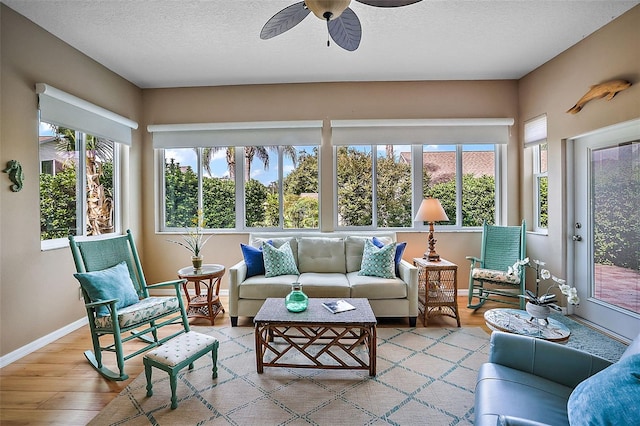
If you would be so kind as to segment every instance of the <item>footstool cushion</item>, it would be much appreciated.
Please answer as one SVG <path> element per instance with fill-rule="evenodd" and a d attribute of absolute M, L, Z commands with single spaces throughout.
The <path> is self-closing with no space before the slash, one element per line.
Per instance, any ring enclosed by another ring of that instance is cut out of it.
<path fill-rule="evenodd" d="M 212 376 L 213 379 L 217 378 L 217 352 L 219 341 L 213 337 L 200 333 L 190 331 L 168 341 L 164 344 L 149 352 L 144 355 L 143 361 L 147 383 L 147 397 L 152 396 L 152 380 L 151 382 L 152 371 L 151 367 L 155 367 L 165 371 L 169 374 L 170 378 L 171 395 L 171 409 L 177 408 L 176 386 L 177 384 L 177 373 L 183 368 L 188 365 L 190 370 L 193 369 L 193 362 L 197 359 L 211 351 L 213 361 Z"/>

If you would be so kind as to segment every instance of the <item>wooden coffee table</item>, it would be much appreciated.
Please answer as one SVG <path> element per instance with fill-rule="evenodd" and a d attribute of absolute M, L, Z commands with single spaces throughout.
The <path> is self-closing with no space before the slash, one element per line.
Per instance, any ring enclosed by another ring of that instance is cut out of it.
<path fill-rule="evenodd" d="M 513 333 L 561 343 L 567 342 L 570 336 L 570 330 L 563 324 L 552 318 L 548 318 L 548 324 L 544 324 L 535 319 L 531 321 L 531 315 L 523 310 L 504 308 L 497 308 L 488 310 L 484 314 L 484 318 L 487 325 L 490 329 Z"/>
<path fill-rule="evenodd" d="M 357 309 L 334 314 L 321 305 L 326 301 L 333 301 L 337 299 L 310 298 L 307 310 L 299 313 L 287 312 L 283 298 L 268 298 L 254 318 L 257 373 L 263 373 L 264 367 L 279 367 L 302 368 L 367 370 L 370 376 L 376 376 L 376 319 L 367 299 L 345 299 Z M 363 356 L 364 348 L 367 356 Z"/>

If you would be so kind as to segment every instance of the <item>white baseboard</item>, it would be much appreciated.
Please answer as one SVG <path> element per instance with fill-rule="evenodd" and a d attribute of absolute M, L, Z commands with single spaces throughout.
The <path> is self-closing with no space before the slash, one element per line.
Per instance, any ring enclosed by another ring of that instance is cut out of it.
<path fill-rule="evenodd" d="M 32 342 L 4 356 L 0 357 L 0 369 L 31 353 L 80 328 L 89 323 L 86 317 L 85 317 L 55 331 Z"/>

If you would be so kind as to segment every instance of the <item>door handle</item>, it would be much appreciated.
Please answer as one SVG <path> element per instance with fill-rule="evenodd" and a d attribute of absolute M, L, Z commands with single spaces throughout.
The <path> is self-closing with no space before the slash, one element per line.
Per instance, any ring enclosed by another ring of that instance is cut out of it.
<path fill-rule="evenodd" d="M 582 241 L 582 237 L 579 235 L 573 235 L 572 238 L 572 240 L 577 242 Z"/>

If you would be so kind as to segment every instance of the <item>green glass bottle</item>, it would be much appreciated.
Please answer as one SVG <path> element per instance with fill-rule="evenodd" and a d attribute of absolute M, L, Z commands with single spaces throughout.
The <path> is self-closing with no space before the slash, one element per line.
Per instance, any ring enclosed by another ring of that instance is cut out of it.
<path fill-rule="evenodd" d="M 295 281 L 292 285 L 292 290 L 285 298 L 285 305 L 287 309 L 291 312 L 301 312 L 307 309 L 308 305 L 308 297 L 302 290 L 302 285 Z"/>

